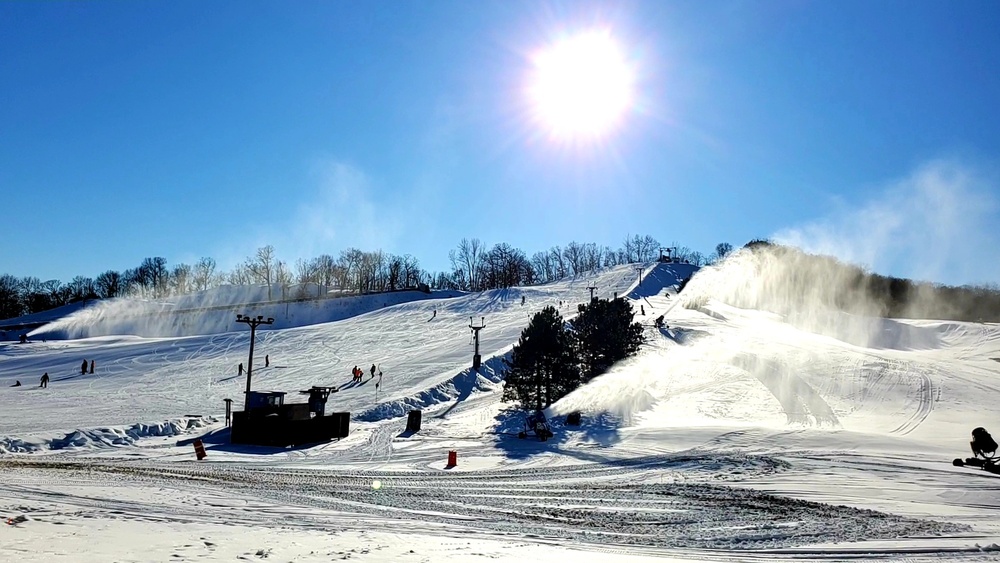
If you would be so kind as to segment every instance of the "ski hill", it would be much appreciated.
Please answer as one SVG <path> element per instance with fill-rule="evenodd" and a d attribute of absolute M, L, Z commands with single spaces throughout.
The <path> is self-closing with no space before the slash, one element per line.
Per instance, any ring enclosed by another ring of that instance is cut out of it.
<path fill-rule="evenodd" d="M 228 306 L 198 312 L 215 332 L 177 336 L 110 335 L 43 339 L 87 324 L 72 314 L 36 330 L 30 344 L 0 343 L 0 466 L 14 478 L 0 505 L 35 518 L 0 554 L 46 540 L 37 562 L 75 545 L 75 535 L 99 533 L 122 543 L 93 552 L 91 561 L 121 559 L 150 550 L 158 559 L 225 560 L 268 556 L 300 561 L 359 558 L 372 561 L 481 560 L 886 561 L 994 560 L 999 551 L 1000 476 L 950 465 L 953 458 L 968 456 L 970 433 L 976 425 L 1000 432 L 992 404 L 1000 389 L 1000 327 L 994 324 L 870 318 L 816 310 L 736 307 L 733 295 L 752 290 L 751 271 L 738 256 L 716 269 L 663 263 L 617 267 L 546 285 L 464 294 L 400 295 L 396 303 L 344 299 L 342 310 L 327 321 L 290 309 L 287 324 L 256 333 L 253 389 L 290 392 L 286 400 L 312 385 L 339 385 L 326 410 L 352 412 L 352 434 L 343 440 L 304 448 L 276 449 L 229 445 L 222 419 L 224 397 L 240 401 L 245 384 L 236 367 L 247 361 L 249 330 L 235 323 L 235 313 L 272 315 Z M 629 298 L 647 339 L 640 352 L 548 408 L 555 436 L 547 442 L 517 439 L 523 415 L 502 401 L 502 362 L 535 312 L 551 304 L 569 319 L 594 287 L 596 296 Z M 186 540 L 141 546 L 132 538 L 139 518 L 143 528 Z M 470 321 L 487 325 L 480 334 L 483 369 L 473 372 Z M 424 426 L 415 434 L 404 433 L 406 412 L 421 408 Z M 209 458 L 197 463 L 190 446 L 195 437 L 205 440 Z M 581 427 L 563 425 L 564 414 L 583 412 Z M 373 363 L 384 375 L 378 391 L 367 372 Z M 83 359 L 96 361 L 95 374 L 80 374 Z M 362 384 L 351 384 L 353 366 L 366 370 Z M 763 280 L 770 299 L 781 299 L 772 280 Z M 53 379 L 46 390 L 36 387 L 44 371 Z M 449 452 L 457 452 L 458 466 L 446 467 Z M 683 293 L 676 286 L 693 275 Z"/>
<path fill-rule="evenodd" d="M 0 380 L 9 385 L 19 379 L 25 388 L 3 388 L 6 417 L 0 423 L 0 433 L 20 437 L 41 432 L 68 432 L 97 426 L 160 422 L 188 414 L 218 415 L 224 411 L 224 397 L 241 402 L 246 379 L 237 372 L 239 363 L 247 364 L 250 334 L 246 326 L 235 322 L 236 313 L 274 317 L 273 329 L 257 331 L 252 388 L 294 393 L 314 385 L 337 386 L 342 390 L 331 397 L 328 409 L 345 410 L 370 419 L 404 415 L 403 404 L 421 407 L 449 400 L 465 389 L 499 381 L 497 359 L 508 352 L 535 311 L 549 305 L 560 306 L 563 315 L 575 315 L 576 305 L 589 300 L 589 287 L 597 287 L 595 296 L 625 295 L 638 281 L 634 268 L 621 267 L 549 285 L 463 294 L 406 292 L 350 297 L 313 302 L 247 307 L 232 304 L 194 309 L 192 313 L 147 316 L 144 306 L 138 316 L 129 302 L 111 302 L 76 311 L 32 332 L 30 344 L 0 343 Z M 470 320 L 487 323 L 479 337 L 486 368 L 481 375 L 470 374 L 472 355 Z M 51 340 L 70 333 L 106 332 L 112 328 L 122 329 L 120 335 Z M 378 395 L 368 372 L 373 363 L 384 373 Z M 183 327 L 191 333 L 218 332 L 179 337 L 137 336 L 173 332 Z M 360 385 L 351 384 L 351 369 L 358 365 L 367 375 Z M 82 360 L 95 360 L 95 374 L 80 374 Z M 50 390 L 36 389 L 42 373 L 50 374 Z M 47 409 L 59 416 L 40 419 L 32 414 Z"/>

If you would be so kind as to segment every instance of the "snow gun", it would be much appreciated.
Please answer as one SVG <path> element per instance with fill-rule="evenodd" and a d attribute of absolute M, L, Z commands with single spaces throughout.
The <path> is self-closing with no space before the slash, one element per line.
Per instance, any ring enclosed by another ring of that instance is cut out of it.
<path fill-rule="evenodd" d="M 976 466 L 995 474 L 1000 474 L 1000 457 L 996 453 L 998 447 L 997 443 L 983 427 L 977 427 L 972 432 L 973 439 L 970 444 L 974 457 L 966 458 L 965 459 L 957 458 L 953 461 L 953 465 L 958 467 L 969 466 Z"/>

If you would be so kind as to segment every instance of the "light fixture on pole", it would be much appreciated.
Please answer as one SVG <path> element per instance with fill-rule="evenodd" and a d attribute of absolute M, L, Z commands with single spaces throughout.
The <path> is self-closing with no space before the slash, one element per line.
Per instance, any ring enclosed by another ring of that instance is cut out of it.
<path fill-rule="evenodd" d="M 251 377 L 256 328 L 260 325 L 271 325 L 274 321 L 273 317 L 265 320 L 263 316 L 259 315 L 255 318 L 241 314 L 237 314 L 236 322 L 243 323 L 249 325 L 251 330 L 249 357 L 246 372 L 246 386 L 244 412 L 249 412 L 249 402 L 251 387 Z"/>

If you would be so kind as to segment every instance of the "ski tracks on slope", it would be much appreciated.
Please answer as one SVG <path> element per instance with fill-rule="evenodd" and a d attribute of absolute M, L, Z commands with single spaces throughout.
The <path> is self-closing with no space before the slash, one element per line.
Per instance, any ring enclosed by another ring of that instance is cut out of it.
<path fill-rule="evenodd" d="M 906 435 L 910 433 L 918 427 L 930 414 L 933 410 L 935 401 L 935 387 L 931 378 L 926 372 L 920 371 L 915 374 L 915 377 L 919 378 L 919 386 L 914 392 L 911 386 L 911 392 L 907 395 L 913 395 L 913 400 L 917 403 L 916 407 L 907 420 L 902 423 L 894 429 L 890 431 L 891 434 Z"/>

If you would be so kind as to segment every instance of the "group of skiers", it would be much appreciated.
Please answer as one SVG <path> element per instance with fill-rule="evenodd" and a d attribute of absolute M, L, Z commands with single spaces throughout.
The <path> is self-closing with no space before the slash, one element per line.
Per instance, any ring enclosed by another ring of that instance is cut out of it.
<path fill-rule="evenodd" d="M 94 374 L 95 370 L 95 361 L 93 360 L 88 361 L 84 359 L 81 364 L 80 371 L 81 375 Z M 41 377 L 39 387 L 42 388 L 47 388 L 50 378 L 50 377 L 46 371 Z M 21 387 L 22 385 L 20 381 L 16 380 L 14 384 L 10 385 L 10 387 Z"/>
<path fill-rule="evenodd" d="M 41 377 L 39 387 L 42 388 L 47 388 L 50 377 L 46 371 Z M 17 380 L 9 387 L 22 387 L 21 381 Z"/>
<path fill-rule="evenodd" d="M 363 380 L 364 370 L 355 365 L 352 371 L 352 382 L 360 382 Z M 375 364 L 372 364 L 370 371 L 370 379 L 373 379 L 375 377 L 377 369 Z M 378 373 L 381 377 L 381 373 L 380 369 Z"/>

